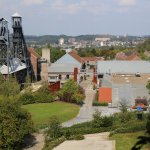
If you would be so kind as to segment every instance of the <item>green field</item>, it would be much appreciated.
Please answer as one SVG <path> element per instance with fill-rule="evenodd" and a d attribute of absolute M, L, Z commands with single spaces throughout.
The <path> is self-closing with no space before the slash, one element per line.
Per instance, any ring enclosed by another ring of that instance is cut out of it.
<path fill-rule="evenodd" d="M 79 106 L 73 104 L 62 102 L 54 102 L 52 103 L 46 103 L 34 104 L 24 105 L 23 108 L 27 110 L 31 114 L 32 118 L 33 121 L 35 126 L 39 126 L 46 125 L 48 122 L 50 116 L 55 115 L 59 118 L 61 122 L 64 122 L 69 120 L 77 116 L 77 115 L 79 111 Z"/>
<path fill-rule="evenodd" d="M 138 140 L 137 137 L 139 136 L 143 136 L 145 132 L 144 130 L 143 132 L 129 133 L 120 134 L 116 134 L 111 137 L 111 139 L 116 140 L 116 150 L 131 150 L 131 149 Z M 150 150 L 150 145 L 145 145 L 147 146 L 143 146 L 145 147 L 140 150 Z"/>

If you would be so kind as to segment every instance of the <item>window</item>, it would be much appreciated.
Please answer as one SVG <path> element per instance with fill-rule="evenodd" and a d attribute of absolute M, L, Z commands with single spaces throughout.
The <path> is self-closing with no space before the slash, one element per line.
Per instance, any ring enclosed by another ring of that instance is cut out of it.
<path fill-rule="evenodd" d="M 67 79 L 69 79 L 69 75 L 67 73 L 66 78 Z"/>
<path fill-rule="evenodd" d="M 60 73 L 59 75 L 59 79 L 61 80 L 62 79 L 62 75 Z"/>
<path fill-rule="evenodd" d="M 56 79 L 56 76 L 50 76 L 50 79 Z"/>

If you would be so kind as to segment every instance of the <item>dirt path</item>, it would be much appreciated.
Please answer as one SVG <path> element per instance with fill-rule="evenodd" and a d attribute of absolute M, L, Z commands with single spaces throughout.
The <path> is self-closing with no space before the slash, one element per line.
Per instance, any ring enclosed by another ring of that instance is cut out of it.
<path fill-rule="evenodd" d="M 33 134 L 34 135 L 30 138 L 28 138 L 26 142 L 30 145 L 26 146 L 28 147 L 23 149 L 24 150 L 42 150 L 44 146 L 44 135 L 41 133 L 37 133 Z"/>

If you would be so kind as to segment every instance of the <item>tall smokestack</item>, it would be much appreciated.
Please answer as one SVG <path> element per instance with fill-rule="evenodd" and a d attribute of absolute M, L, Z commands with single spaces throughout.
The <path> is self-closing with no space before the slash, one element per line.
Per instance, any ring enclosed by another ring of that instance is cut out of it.
<path fill-rule="evenodd" d="M 42 63 L 41 66 L 41 77 L 42 81 L 48 81 L 48 67 L 50 64 L 50 49 L 46 48 L 43 48 L 42 51 L 42 59 L 47 61 L 45 62 L 47 63 Z"/>

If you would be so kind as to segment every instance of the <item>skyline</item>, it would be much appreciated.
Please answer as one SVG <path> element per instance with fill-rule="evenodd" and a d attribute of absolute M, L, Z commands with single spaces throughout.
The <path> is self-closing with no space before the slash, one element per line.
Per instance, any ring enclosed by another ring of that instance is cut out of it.
<path fill-rule="evenodd" d="M 102 34 L 123 35 L 127 34 L 130 35 L 137 35 L 135 36 L 144 35 L 150 35 L 150 29 L 149 31 L 150 21 L 149 17 L 150 11 L 150 1 L 146 0 L 85 0 L 14 0 L 13 2 L 10 0 L 0 0 L 0 18 L 5 17 L 9 22 L 9 29 L 12 33 L 11 24 L 11 16 L 17 11 L 23 18 L 23 29 L 25 35 L 61 35 L 61 34 L 73 36 L 81 35 L 86 34 Z"/>

